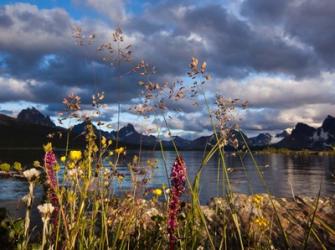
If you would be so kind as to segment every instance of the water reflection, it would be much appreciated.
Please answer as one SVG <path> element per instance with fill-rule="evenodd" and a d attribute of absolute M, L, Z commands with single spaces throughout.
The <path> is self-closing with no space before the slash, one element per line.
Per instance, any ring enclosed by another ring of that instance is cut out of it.
<path fill-rule="evenodd" d="M 266 154 L 257 154 L 255 157 L 261 171 L 272 194 L 279 196 L 288 197 L 292 196 L 292 192 L 296 195 L 307 195 L 316 196 L 321 186 L 321 195 L 335 195 L 335 179 L 330 176 L 335 172 L 335 156 L 324 156 L 310 155 L 306 156 L 296 155 Z M 236 192 L 249 193 L 257 193 L 266 191 L 259 176 L 251 158 L 246 156 L 242 163 L 238 156 L 227 154 L 226 161 L 226 165 L 233 171 L 228 174 L 232 188 Z M 210 197 L 221 195 L 225 192 L 226 185 L 224 174 L 221 167 L 218 164 L 220 159 L 217 155 L 213 157 L 204 168 L 201 176 L 200 197 L 202 203 L 207 202 Z M 163 183 L 167 184 L 167 177 L 161 152 L 144 151 L 141 156 L 141 162 L 145 165 L 146 160 L 153 159 L 158 159 L 158 167 L 154 169 L 148 187 L 161 187 Z M 9 179 L 0 179 L 0 200 L 17 199 L 26 193 L 26 184 L 20 181 L 16 181 Z M 189 178 L 192 181 L 200 165 L 202 158 L 202 153 L 193 151 L 181 152 L 187 164 Z M 126 165 L 132 158 L 135 152 L 129 152 L 118 169 L 126 176 L 121 186 L 115 181 L 112 186 L 116 192 L 122 190 L 127 189 L 131 187 L 131 178 Z M 169 172 L 176 155 L 174 152 L 165 152 L 166 164 Z"/>

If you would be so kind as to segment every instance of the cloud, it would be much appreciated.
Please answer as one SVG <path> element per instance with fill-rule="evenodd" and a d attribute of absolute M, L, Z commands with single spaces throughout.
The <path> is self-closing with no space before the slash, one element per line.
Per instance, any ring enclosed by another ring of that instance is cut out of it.
<path fill-rule="evenodd" d="M 291 1 L 289 0 L 274 1 L 262 0 L 245 0 L 241 6 L 241 14 L 261 24 L 264 23 L 271 23 L 271 25 L 276 24 L 281 21 L 288 6 Z"/>
<path fill-rule="evenodd" d="M 19 100 L 23 98 L 30 98 L 32 95 L 31 91 L 30 93 L 29 85 L 34 85 L 34 81 L 22 81 L 11 78 L 3 77 L 0 76 L 0 88 L 1 90 L 0 95 L 0 99 L 4 101 L 8 101 Z"/>
<path fill-rule="evenodd" d="M 286 0 L 280 1 L 252 0 L 247 0 L 242 3 L 241 12 L 242 14 L 257 25 L 266 26 L 270 29 L 272 29 L 280 27 L 284 35 L 299 42 L 312 49 L 317 55 L 322 64 L 324 69 L 330 69 L 334 70 L 335 62 L 335 54 L 333 47 L 335 40 L 335 30 L 331 28 L 335 12 L 335 2 L 331 0 L 325 0 L 321 1 L 313 0 L 296 0 L 290 1 Z"/>
<path fill-rule="evenodd" d="M 215 92 L 220 93 L 228 97 L 239 98 L 249 102 L 249 106 L 255 108 L 269 107 L 270 108 L 288 108 L 297 107 L 308 104 L 335 104 L 334 95 L 335 97 L 335 73 L 323 72 L 320 76 L 306 79 L 295 79 L 281 75 L 257 75 L 246 78 L 241 81 L 230 79 L 220 80 L 209 87 Z"/>
<path fill-rule="evenodd" d="M 85 2 L 88 6 L 92 7 L 98 11 L 99 12 L 107 16 L 112 20 L 117 23 L 122 23 L 127 17 L 127 15 L 125 7 L 125 0 L 85 0 L 81 1 L 79 0 L 74 1 L 80 4 L 81 2 Z"/>
<path fill-rule="evenodd" d="M 244 130 L 251 131 L 270 131 L 274 132 L 282 130 L 288 128 L 292 128 L 299 122 L 305 123 L 311 126 L 317 127 L 321 125 L 322 121 L 326 118 L 328 114 L 334 114 L 335 104 L 307 104 L 299 107 L 286 108 L 282 109 L 269 108 L 259 109 L 250 109 L 245 112 L 240 114 L 241 122 L 241 126 Z"/>
<path fill-rule="evenodd" d="M 241 115 L 249 122 L 242 123 L 249 129 L 281 129 L 301 120 L 315 124 L 321 121 L 326 112 L 332 113 L 335 79 L 334 67 L 335 55 L 332 47 L 335 43 L 335 33 L 332 28 L 335 6 L 332 0 L 319 1 L 311 0 L 278 1 L 250 0 L 240 1 L 236 4 L 227 4 L 234 9 L 207 1 L 200 4 L 189 1 L 153 1 L 141 3 L 141 11 L 136 12 L 129 9 L 130 2 L 118 0 L 106 1 L 83 0 L 87 5 L 109 17 L 112 21 L 103 18 L 94 20 L 84 17 L 75 20 L 70 13 L 61 8 L 45 9 L 29 4 L 17 3 L 0 7 L 0 85 L 3 90 L 0 94 L 0 102 L 22 100 L 49 105 L 48 112 L 57 109 L 64 96 L 72 92 L 82 95 L 83 104 L 90 103 L 91 95 L 97 91 L 105 91 L 107 103 L 113 105 L 119 102 L 126 108 L 141 94 L 138 84 L 139 76 L 127 72 L 142 58 L 156 66 L 158 74 L 150 79 L 161 82 L 165 80 L 185 79 L 188 64 L 192 55 L 208 62 L 208 69 L 216 80 L 205 88 L 211 95 L 208 100 L 213 103 L 213 96 L 217 93 L 249 101 L 251 108 L 249 112 Z M 113 28 L 110 23 L 115 24 L 118 19 L 123 24 L 125 39 L 133 44 L 134 55 L 132 64 L 124 64 L 117 70 L 101 60 L 105 54 L 96 51 L 97 45 L 111 40 Z M 202 106 L 198 109 L 192 105 L 192 101 L 184 100 L 178 103 L 170 102 L 171 109 L 182 108 L 182 113 L 175 115 L 175 121 L 171 121 L 171 125 L 175 130 L 195 131 L 199 133 L 210 129 L 207 116 Z M 74 24 L 81 26 L 86 36 L 94 32 L 96 36 L 95 44 L 88 46 L 77 46 L 72 36 L 72 28 Z M 105 120 L 113 116 L 114 110 L 105 114 Z"/>
<path fill-rule="evenodd" d="M 138 40 L 136 45 L 141 48 L 141 55 L 145 56 L 154 62 L 163 73 L 181 73 L 184 68 L 184 62 L 194 55 L 208 61 L 211 68 L 216 74 L 222 77 L 243 77 L 252 72 L 284 73 L 299 77 L 319 73 L 320 69 L 318 58 L 310 51 L 290 44 L 279 36 L 267 36 L 251 28 L 248 23 L 241 20 L 219 5 L 192 6 L 186 7 L 180 4 L 175 4 L 161 9 L 157 7 L 147 11 L 141 16 L 136 16 L 128 20 L 130 31 L 143 30 L 143 22 L 147 23 L 151 33 L 147 33 Z M 170 14 L 168 19 L 166 13 Z"/>

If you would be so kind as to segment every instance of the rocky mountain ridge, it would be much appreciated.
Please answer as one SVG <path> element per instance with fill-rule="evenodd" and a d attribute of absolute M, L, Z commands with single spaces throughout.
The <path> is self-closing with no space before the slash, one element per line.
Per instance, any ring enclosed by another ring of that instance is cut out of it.
<path fill-rule="evenodd" d="M 323 122 L 321 127 L 315 128 L 303 123 L 298 123 L 292 131 L 285 130 L 274 137 L 268 133 L 261 133 L 256 136 L 248 138 L 245 134 L 240 131 L 232 131 L 228 144 L 225 149 L 229 150 L 233 149 L 232 141 L 236 138 L 240 146 L 244 144 L 242 137 L 243 136 L 251 148 L 264 148 L 269 146 L 279 148 L 287 148 L 295 150 L 304 149 L 314 149 L 319 150 L 332 148 L 335 143 L 335 118 L 329 115 Z M 47 135 L 65 133 L 67 129 L 55 126 L 50 117 L 44 115 L 35 108 L 29 108 L 21 111 L 15 119 L 0 113 L 0 134 L 1 138 L 8 138 L 8 140 L 2 140 L 1 146 L 14 146 L 27 145 L 32 142 L 33 145 L 39 145 L 46 140 Z M 129 123 L 120 129 L 119 132 L 115 131 L 108 132 L 100 129 L 94 126 L 95 132 L 99 135 L 107 137 L 105 138 L 116 140 L 117 137 L 121 145 L 124 145 L 131 148 L 135 148 L 141 145 L 145 148 L 156 149 L 160 148 L 160 143 L 158 138 L 153 135 L 145 135 L 138 132 L 133 125 Z M 178 136 L 173 137 L 173 140 L 163 140 L 162 145 L 166 150 L 173 149 L 175 144 L 179 150 L 203 150 L 216 144 L 216 139 L 214 135 L 203 136 L 192 140 L 185 139 Z M 85 121 L 72 127 L 73 144 L 84 144 L 84 132 L 88 121 Z M 282 138 L 279 142 L 273 143 L 274 138 Z M 58 138 L 59 144 L 63 143 L 64 139 Z"/>

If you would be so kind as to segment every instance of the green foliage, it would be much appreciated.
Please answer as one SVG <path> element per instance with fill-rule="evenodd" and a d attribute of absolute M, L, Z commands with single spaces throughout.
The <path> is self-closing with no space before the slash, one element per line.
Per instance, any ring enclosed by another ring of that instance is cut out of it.
<path fill-rule="evenodd" d="M 0 208 L 0 246 L 6 246 L 8 250 L 9 249 L 13 249 L 20 248 L 20 244 L 23 238 L 24 226 L 24 220 L 22 219 L 13 220 L 9 217 L 5 208 Z"/>
<path fill-rule="evenodd" d="M 11 167 L 10 164 L 6 163 L 2 163 L 1 165 L 0 163 L 0 170 L 2 171 L 9 172 Z"/>

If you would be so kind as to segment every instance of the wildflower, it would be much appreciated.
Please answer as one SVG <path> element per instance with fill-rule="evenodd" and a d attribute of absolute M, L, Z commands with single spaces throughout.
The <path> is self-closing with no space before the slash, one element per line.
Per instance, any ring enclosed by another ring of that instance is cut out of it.
<path fill-rule="evenodd" d="M 50 142 L 48 143 L 47 144 L 43 146 L 44 150 L 46 153 L 52 151 L 52 145 Z"/>
<path fill-rule="evenodd" d="M 22 164 L 19 162 L 14 162 L 13 167 L 16 171 L 22 171 Z"/>
<path fill-rule="evenodd" d="M 154 189 L 152 192 L 154 195 L 158 197 L 162 195 L 162 193 L 163 193 L 161 189 L 157 188 L 158 189 Z"/>
<path fill-rule="evenodd" d="M 40 174 L 40 170 L 39 172 L 36 168 L 32 168 L 23 172 L 24 177 L 30 182 L 34 181 L 39 178 Z"/>
<path fill-rule="evenodd" d="M 260 205 L 263 201 L 263 196 L 262 196 L 258 194 L 257 194 L 253 196 L 252 199 L 252 204 L 253 202 L 256 206 L 260 206 Z"/>
<path fill-rule="evenodd" d="M 269 225 L 269 221 L 265 218 L 263 216 L 259 216 L 255 218 L 253 222 L 262 230 L 266 229 L 266 227 L 267 229 Z"/>
<path fill-rule="evenodd" d="M 106 148 L 107 144 L 107 140 L 106 137 L 102 136 L 101 141 L 102 148 Z"/>
<path fill-rule="evenodd" d="M 53 168 L 54 171 L 58 172 L 60 169 L 60 165 L 59 164 L 55 164 Z"/>
<path fill-rule="evenodd" d="M 119 154 L 117 155 L 125 154 L 125 148 L 124 147 L 120 147 L 120 148 L 115 149 L 115 153 Z"/>
<path fill-rule="evenodd" d="M 109 152 L 109 156 L 113 156 L 114 153 L 111 151 Z"/>
<path fill-rule="evenodd" d="M 54 227 L 56 228 L 57 224 L 57 217 L 59 208 L 59 204 L 57 195 L 55 190 L 58 188 L 58 184 L 55 171 L 58 171 L 60 167 L 58 163 L 57 162 L 56 157 L 54 153 L 52 148 L 51 143 L 49 143 L 47 149 L 46 151 L 45 149 L 44 162 L 44 166 L 48 183 L 49 183 L 49 189 L 47 193 L 48 198 L 54 208 L 54 211 L 52 215 L 52 222 Z"/>
<path fill-rule="evenodd" d="M 180 211 L 180 198 L 182 194 L 185 190 L 186 176 L 186 168 L 184 160 L 178 155 L 172 167 L 171 174 L 171 188 L 169 205 L 168 222 L 168 231 L 170 239 L 170 249 L 174 249 L 174 245 L 176 241 L 176 238 L 174 234 L 176 228 L 178 224 L 177 220 L 177 216 Z"/>
<path fill-rule="evenodd" d="M 81 175 L 83 174 L 82 170 L 74 168 L 69 170 L 68 171 L 67 173 L 70 178 L 76 177 Z"/>
<path fill-rule="evenodd" d="M 11 166 L 9 166 L 11 165 L 7 163 L 4 163 L 0 164 L 0 170 L 3 171 L 8 172 L 9 171 Z"/>
<path fill-rule="evenodd" d="M 45 249 L 45 247 L 48 235 L 49 235 L 48 222 L 49 221 L 54 210 L 55 209 L 51 203 L 46 203 L 42 205 L 40 205 L 37 207 L 40 213 L 41 213 L 43 224 L 43 232 L 41 249 Z"/>
<path fill-rule="evenodd" d="M 82 153 L 81 151 L 77 151 L 73 150 L 74 151 L 70 151 L 69 156 L 70 159 L 74 161 L 77 161 L 81 159 L 82 157 Z"/>
<path fill-rule="evenodd" d="M 52 212 L 53 214 L 54 209 L 55 209 L 51 203 L 45 203 L 45 204 L 37 206 L 38 209 L 41 214 L 42 218 L 43 221 L 48 220 L 50 219 Z"/>
<path fill-rule="evenodd" d="M 66 160 L 66 156 L 61 156 L 60 158 L 61 162 L 65 162 Z"/>
<path fill-rule="evenodd" d="M 39 177 L 41 172 L 34 168 L 32 168 L 23 172 L 24 177 L 28 180 L 29 184 L 29 191 L 27 195 L 23 198 L 24 203 L 25 202 L 27 209 L 26 208 L 26 213 L 24 225 L 24 239 L 27 239 L 29 231 L 30 223 L 30 214 L 32 206 L 35 182 Z M 24 248 L 27 248 L 28 241 L 24 240 L 23 244 Z"/>
<path fill-rule="evenodd" d="M 67 169 L 71 169 L 75 168 L 75 163 L 73 162 L 69 162 L 67 166 L 69 168 Z"/>

